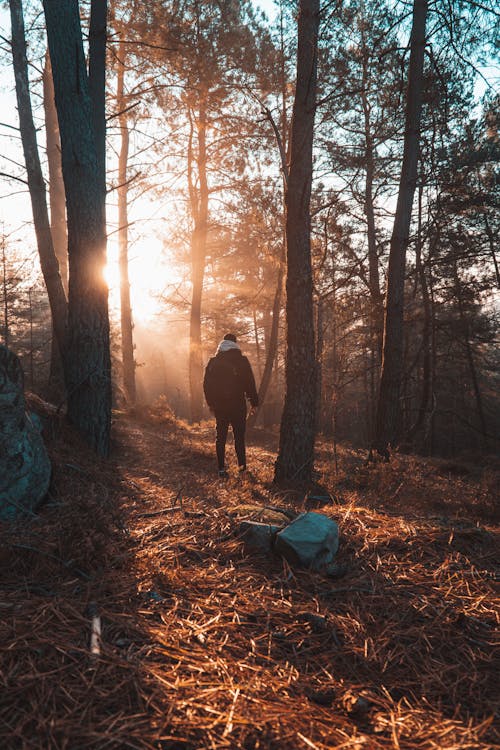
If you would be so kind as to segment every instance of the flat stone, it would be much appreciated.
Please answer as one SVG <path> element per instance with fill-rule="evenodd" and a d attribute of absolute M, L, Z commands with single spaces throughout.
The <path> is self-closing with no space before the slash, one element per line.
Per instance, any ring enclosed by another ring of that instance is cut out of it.
<path fill-rule="evenodd" d="M 276 535 L 275 550 L 293 564 L 297 564 L 315 570 L 326 569 L 333 561 L 339 545 L 339 532 L 337 523 L 326 515 L 313 512 L 307 512 L 300 515 Z"/>
<path fill-rule="evenodd" d="M 41 434 L 41 423 L 37 416 L 26 412 L 23 388 L 23 374 L 19 358 L 4 346 L 0 344 L 0 520 L 10 520 L 25 512 L 32 512 L 44 498 L 49 486 L 51 471 L 50 463 Z"/>
<path fill-rule="evenodd" d="M 238 530 L 238 534 L 243 540 L 245 546 L 250 552 L 268 554 L 272 552 L 277 532 L 283 527 L 275 525 L 245 520 L 239 524 Z"/>

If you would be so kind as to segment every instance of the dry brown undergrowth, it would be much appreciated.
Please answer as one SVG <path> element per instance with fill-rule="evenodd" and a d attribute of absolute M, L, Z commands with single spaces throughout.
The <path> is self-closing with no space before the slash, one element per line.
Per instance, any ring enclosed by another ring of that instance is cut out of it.
<path fill-rule="evenodd" d="M 331 446 L 321 443 L 318 452 L 319 485 L 311 494 L 331 496 L 327 502 L 305 499 L 305 489 L 272 487 L 273 436 L 255 436 L 249 449 L 251 476 L 221 481 L 215 478 L 211 424 L 191 430 L 160 408 L 145 415 L 116 415 L 112 460 L 98 462 L 52 414 L 49 433 L 54 469 L 51 497 L 35 519 L 0 530 L 1 589 L 0 610 L 0 747 L 80 750 L 84 748 L 471 748 L 499 748 L 495 637 L 498 615 L 494 591 L 497 544 L 494 501 L 499 471 L 398 456 L 388 465 L 365 466 L 361 454 L 341 447 L 335 475 Z M 240 517 L 262 518 L 265 505 L 298 510 L 315 507 L 337 519 L 342 534 L 338 558 L 345 574 L 337 580 L 290 567 L 279 560 L 248 557 L 234 532 Z M 92 614 L 97 612 L 102 622 L 101 656 L 92 658 L 89 649 Z"/>

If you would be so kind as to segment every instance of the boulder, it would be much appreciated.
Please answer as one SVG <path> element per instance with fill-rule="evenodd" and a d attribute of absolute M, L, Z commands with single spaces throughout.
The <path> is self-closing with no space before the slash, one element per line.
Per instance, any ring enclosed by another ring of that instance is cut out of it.
<path fill-rule="evenodd" d="M 276 534 L 275 550 L 288 560 L 292 564 L 298 564 L 314 570 L 323 570 L 328 568 L 331 564 L 337 551 L 339 543 L 339 532 L 337 523 L 326 515 L 313 512 L 307 512 L 300 515 L 283 529 Z"/>
<path fill-rule="evenodd" d="M 26 413 L 23 386 L 23 374 L 19 358 L 4 346 L 0 345 L 0 519 L 7 520 L 12 519 L 24 511 L 33 511 L 46 495 L 50 481 L 51 465 L 42 439 L 40 421 L 36 416 Z"/>

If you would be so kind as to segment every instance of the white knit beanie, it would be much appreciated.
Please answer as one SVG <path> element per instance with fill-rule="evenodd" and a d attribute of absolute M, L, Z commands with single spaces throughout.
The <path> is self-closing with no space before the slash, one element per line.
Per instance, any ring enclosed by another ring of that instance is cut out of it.
<path fill-rule="evenodd" d="M 216 353 L 217 354 L 221 352 L 226 352 L 233 349 L 240 350 L 239 346 L 236 342 L 230 341 L 232 340 L 223 339 L 219 344 L 217 348 Z"/>

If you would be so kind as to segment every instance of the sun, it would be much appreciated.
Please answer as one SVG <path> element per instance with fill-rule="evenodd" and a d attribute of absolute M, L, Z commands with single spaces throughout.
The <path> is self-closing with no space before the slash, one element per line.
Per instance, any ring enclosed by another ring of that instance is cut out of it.
<path fill-rule="evenodd" d="M 134 320 L 144 323 L 152 319 L 161 311 L 162 303 L 160 298 L 167 288 L 180 280 L 180 270 L 165 258 L 162 242 L 158 238 L 154 237 L 139 241 L 133 244 L 129 251 L 129 275 L 132 315 Z M 110 242 L 108 246 L 108 258 L 104 271 L 104 275 L 109 288 L 110 298 L 110 310 L 119 311 L 120 301 L 120 273 L 118 259 L 118 248 L 115 243 Z"/>

